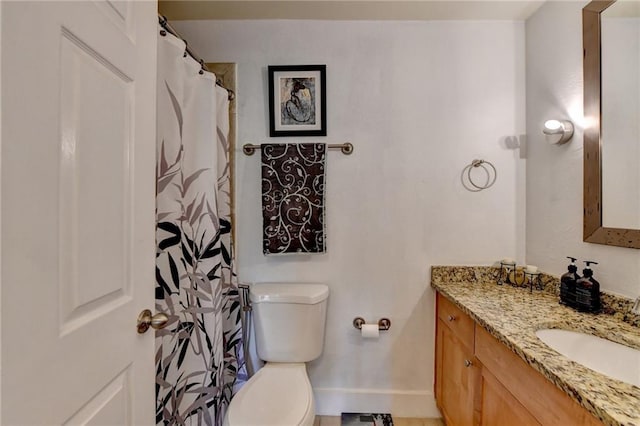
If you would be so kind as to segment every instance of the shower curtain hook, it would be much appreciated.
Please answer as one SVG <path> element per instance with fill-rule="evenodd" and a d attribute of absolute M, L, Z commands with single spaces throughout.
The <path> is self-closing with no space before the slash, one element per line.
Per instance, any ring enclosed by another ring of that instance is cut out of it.
<path fill-rule="evenodd" d="M 162 16 L 164 15 L 159 15 L 159 24 L 160 24 L 162 28 L 160 31 L 160 35 L 164 37 L 165 35 L 166 37 L 167 32 L 165 28 L 167 21 L 166 17 Z"/>

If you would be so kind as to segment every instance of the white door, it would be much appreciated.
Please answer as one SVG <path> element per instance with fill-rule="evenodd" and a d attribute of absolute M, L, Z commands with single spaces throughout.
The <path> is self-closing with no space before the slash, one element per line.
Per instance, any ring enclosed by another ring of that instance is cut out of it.
<path fill-rule="evenodd" d="M 137 334 L 136 319 L 141 309 L 153 308 L 154 274 L 154 201 L 156 53 L 157 3 L 150 1 L 94 1 L 59 2 L 1 1 L 2 78 L 1 225 L 1 311 L 2 425 L 70 424 L 154 424 L 154 333 Z"/>

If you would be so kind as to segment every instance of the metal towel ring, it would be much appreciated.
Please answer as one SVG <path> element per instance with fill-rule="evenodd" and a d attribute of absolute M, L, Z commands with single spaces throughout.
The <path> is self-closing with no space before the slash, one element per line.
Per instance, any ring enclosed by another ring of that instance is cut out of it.
<path fill-rule="evenodd" d="M 492 163 L 481 159 L 475 159 L 461 171 L 461 182 L 465 189 L 471 192 L 479 192 L 492 186 L 495 182 L 497 178 L 497 171 Z M 473 179 L 471 174 L 472 170 L 479 167 L 480 167 L 486 172 L 486 182 L 482 185 L 477 184 Z M 484 166 L 489 165 L 490 169 Z"/>

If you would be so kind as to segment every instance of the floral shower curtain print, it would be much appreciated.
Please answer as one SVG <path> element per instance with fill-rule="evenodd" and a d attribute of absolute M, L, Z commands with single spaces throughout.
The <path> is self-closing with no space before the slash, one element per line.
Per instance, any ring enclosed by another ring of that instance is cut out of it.
<path fill-rule="evenodd" d="M 167 33 L 158 39 L 157 184 L 156 208 L 157 222 L 156 249 L 156 309 L 169 315 L 169 326 L 156 332 L 156 423 L 164 425 L 221 425 L 234 387 L 244 380 L 239 299 L 237 283 L 233 271 L 231 236 L 228 143 L 228 103 L 226 91 L 215 85 L 215 76 L 210 73 L 199 74 L 200 66 L 189 57 L 184 58 L 185 44 Z"/>

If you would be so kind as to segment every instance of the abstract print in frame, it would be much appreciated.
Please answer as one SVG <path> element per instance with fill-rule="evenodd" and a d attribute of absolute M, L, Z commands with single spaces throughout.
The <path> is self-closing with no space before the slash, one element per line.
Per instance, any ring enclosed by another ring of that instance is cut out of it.
<path fill-rule="evenodd" d="M 294 66 L 268 66 L 270 127 L 270 137 L 287 136 L 326 136 L 326 65 L 298 65 Z"/>

